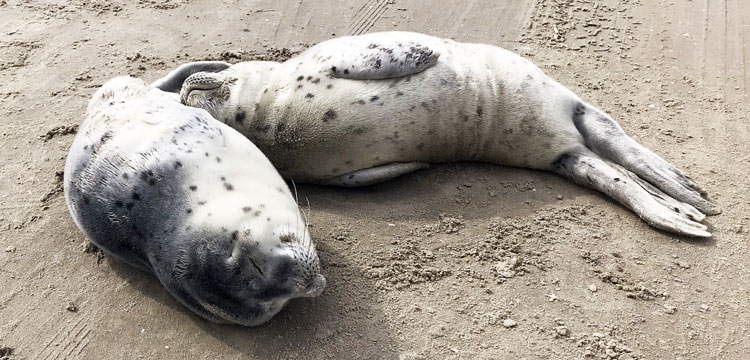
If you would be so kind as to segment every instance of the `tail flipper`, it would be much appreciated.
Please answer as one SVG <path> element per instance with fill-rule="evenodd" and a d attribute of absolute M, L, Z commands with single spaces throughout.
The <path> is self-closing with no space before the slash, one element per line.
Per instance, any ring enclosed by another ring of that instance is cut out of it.
<path fill-rule="evenodd" d="M 563 155 L 553 163 L 553 171 L 577 183 L 603 192 L 633 211 L 642 219 L 652 226 L 671 232 L 684 235 L 699 237 L 711 237 L 706 226 L 697 222 L 703 219 L 703 214 L 690 205 L 676 200 L 629 171 L 613 164 L 611 165 L 594 153 L 587 149 L 582 148 Z"/>
<path fill-rule="evenodd" d="M 588 147 L 596 153 L 605 158 L 609 159 L 633 172 L 676 200 L 687 203 L 704 213 L 711 215 L 721 213 L 720 208 L 708 199 L 705 192 L 686 175 L 678 169 L 628 136 L 617 123 L 604 113 L 590 105 L 583 103 L 577 107 L 573 118 L 575 125 L 584 138 Z"/>

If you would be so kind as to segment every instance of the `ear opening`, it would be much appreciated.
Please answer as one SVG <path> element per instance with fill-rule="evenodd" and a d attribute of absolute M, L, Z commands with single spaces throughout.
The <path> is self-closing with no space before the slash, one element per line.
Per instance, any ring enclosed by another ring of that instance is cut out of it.
<path fill-rule="evenodd" d="M 173 70 L 163 77 L 152 83 L 151 86 L 155 87 L 166 92 L 179 93 L 185 80 L 193 74 L 200 72 L 205 72 L 214 73 L 222 71 L 230 67 L 231 64 L 221 61 L 198 61 L 184 64 Z"/>

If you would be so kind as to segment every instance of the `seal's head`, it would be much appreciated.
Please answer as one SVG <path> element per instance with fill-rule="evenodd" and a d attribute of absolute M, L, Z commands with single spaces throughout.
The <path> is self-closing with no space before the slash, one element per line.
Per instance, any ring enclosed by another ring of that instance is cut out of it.
<path fill-rule="evenodd" d="M 320 272 L 319 260 L 303 216 L 287 185 L 262 152 L 238 132 L 215 120 L 206 111 L 181 105 L 175 95 L 150 86 L 138 79 L 119 77 L 108 82 L 99 89 L 90 101 L 87 117 L 73 143 L 66 162 L 64 183 L 66 202 L 76 223 L 92 242 L 109 254 L 125 262 L 154 273 L 169 292 L 194 312 L 211 321 L 252 326 L 267 322 L 292 298 L 317 296 L 327 284 Z"/>
<path fill-rule="evenodd" d="M 259 325 L 271 319 L 291 299 L 301 297 L 314 297 L 322 292 L 327 282 L 320 272 L 319 261 L 314 247 L 309 239 L 284 229 L 270 230 L 256 235 L 254 231 L 236 231 L 204 243 L 205 246 L 195 246 L 178 251 L 179 255 L 172 272 L 171 280 L 176 282 L 172 288 L 177 290 L 175 295 L 184 303 L 209 320 L 251 326 Z"/>
<path fill-rule="evenodd" d="M 218 119 L 223 119 L 223 110 L 230 97 L 232 85 L 236 83 L 237 78 L 228 75 L 224 72 L 199 72 L 191 75 L 185 79 L 180 91 L 180 102 L 188 106 L 195 107 L 207 110 L 213 116 Z"/>

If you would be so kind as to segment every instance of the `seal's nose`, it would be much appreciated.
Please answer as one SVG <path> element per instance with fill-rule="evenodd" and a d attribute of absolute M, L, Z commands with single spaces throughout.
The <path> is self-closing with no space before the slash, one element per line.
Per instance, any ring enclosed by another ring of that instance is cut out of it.
<path fill-rule="evenodd" d="M 316 274 L 311 280 L 306 287 L 304 295 L 306 297 L 315 297 L 321 294 L 324 289 L 326 285 L 326 281 L 325 277 L 321 274 Z"/>

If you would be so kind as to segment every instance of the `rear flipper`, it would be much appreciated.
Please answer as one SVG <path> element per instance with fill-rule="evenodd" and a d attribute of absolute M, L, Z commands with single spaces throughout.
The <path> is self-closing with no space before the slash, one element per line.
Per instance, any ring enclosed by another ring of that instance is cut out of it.
<path fill-rule="evenodd" d="M 697 222 L 704 218 L 703 214 L 690 205 L 678 201 L 641 179 L 636 175 L 616 165 L 617 169 L 592 152 L 586 149 L 580 149 L 563 155 L 553 163 L 553 171 L 581 185 L 593 188 L 602 192 L 613 198 L 636 213 L 639 217 L 654 227 L 678 234 L 699 237 L 711 237 L 706 226 Z"/>
<path fill-rule="evenodd" d="M 584 138 L 588 147 L 596 153 L 621 165 L 652 184 L 657 188 L 675 199 L 689 204 L 706 214 L 713 215 L 721 212 L 720 208 L 708 199 L 705 192 L 686 175 L 681 171 L 625 134 L 621 127 L 613 120 L 604 113 L 590 105 L 583 103 L 576 108 L 573 118 L 575 125 Z"/>
<path fill-rule="evenodd" d="M 414 162 L 407 163 L 397 163 L 387 164 L 366 169 L 362 169 L 341 175 L 324 182 L 327 185 L 333 185 L 345 187 L 353 187 L 366 186 L 386 181 L 421 169 L 425 169 L 429 167 L 428 163 Z"/>

